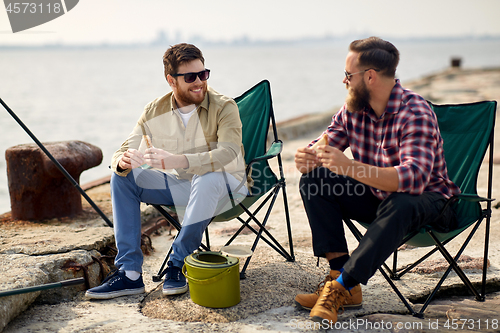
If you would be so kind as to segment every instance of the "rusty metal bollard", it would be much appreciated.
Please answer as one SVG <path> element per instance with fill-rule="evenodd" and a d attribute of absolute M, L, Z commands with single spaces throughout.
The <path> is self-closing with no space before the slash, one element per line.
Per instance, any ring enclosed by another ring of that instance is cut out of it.
<path fill-rule="evenodd" d="M 7 165 L 7 172 L 12 214 L 12 219 L 27 220 L 40 220 L 74 215 L 82 211 L 81 194 L 36 144 L 24 144 L 8 148 L 5 154 Z M 47 143 L 43 145 L 79 184 L 80 173 L 86 170 L 98 165 L 102 162 L 102 153 L 101 149 L 93 145 L 80 141 L 63 141 Z"/>

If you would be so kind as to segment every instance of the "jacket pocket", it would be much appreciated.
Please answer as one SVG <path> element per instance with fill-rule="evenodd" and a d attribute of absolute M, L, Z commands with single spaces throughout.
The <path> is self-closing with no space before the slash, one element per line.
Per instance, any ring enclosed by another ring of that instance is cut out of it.
<path fill-rule="evenodd" d="M 169 152 L 173 154 L 177 154 L 178 152 L 178 148 L 177 139 L 168 139 L 154 138 L 153 136 L 153 145 L 157 148 L 159 148 Z"/>

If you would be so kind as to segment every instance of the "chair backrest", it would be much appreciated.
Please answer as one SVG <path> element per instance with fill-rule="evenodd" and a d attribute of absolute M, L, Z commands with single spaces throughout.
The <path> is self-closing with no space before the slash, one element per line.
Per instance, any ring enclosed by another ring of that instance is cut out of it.
<path fill-rule="evenodd" d="M 477 195 L 476 185 L 479 171 L 486 152 L 493 139 L 492 133 L 494 126 L 496 107 L 496 101 L 486 101 L 474 103 L 441 105 L 429 104 L 436 114 L 441 135 L 443 139 L 443 146 L 447 168 L 449 178 L 460 188 L 463 194 Z M 458 220 L 457 228 L 447 233 L 434 232 L 437 238 L 442 242 L 455 237 L 481 217 L 481 207 L 479 202 L 460 200 L 454 206 Z M 407 242 L 407 244 L 420 247 L 430 246 L 435 244 L 431 237 L 422 229 L 420 233 Z M 489 174 L 488 186 L 491 187 L 491 174 Z"/>
<path fill-rule="evenodd" d="M 251 161 L 257 157 L 263 156 L 266 152 L 267 138 L 270 124 L 275 125 L 269 81 L 264 80 L 254 86 L 240 96 L 234 99 L 238 105 L 242 126 L 242 141 L 245 152 L 245 161 L 248 165 Z M 254 182 L 251 192 L 252 195 L 247 197 L 243 200 L 242 204 L 249 207 L 271 188 L 277 184 L 278 180 L 266 160 L 262 160 L 252 164 L 251 178 Z M 240 215 L 244 211 L 239 205 L 220 214 L 213 220 L 217 222 L 228 221 Z"/>
<path fill-rule="evenodd" d="M 235 99 L 239 109 L 240 116 L 242 123 L 242 140 L 245 152 L 245 161 L 248 165 L 254 158 L 265 155 L 266 151 L 267 137 L 271 121 L 274 125 L 274 117 L 272 105 L 272 100 L 269 81 L 265 80 L 259 83 Z M 254 181 L 254 185 L 252 189 L 252 194 L 257 195 L 265 193 L 273 186 L 277 183 L 277 179 L 266 161 L 257 162 L 252 165 L 252 178 Z"/>
<path fill-rule="evenodd" d="M 436 105 L 429 103 L 436 114 L 440 130 L 444 143 L 445 158 L 449 177 L 461 190 L 465 194 L 476 194 L 477 178 L 485 154 L 491 142 L 495 119 L 496 101 L 485 101 L 476 103 L 449 105 Z M 459 217 L 459 228 L 466 227 L 476 220 L 481 213 L 480 203 L 461 200 L 456 206 L 456 210 Z"/>

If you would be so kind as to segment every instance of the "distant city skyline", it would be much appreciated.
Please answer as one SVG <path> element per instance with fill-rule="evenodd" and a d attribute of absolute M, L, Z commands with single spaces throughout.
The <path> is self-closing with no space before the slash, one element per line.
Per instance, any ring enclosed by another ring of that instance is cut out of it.
<path fill-rule="evenodd" d="M 182 42 L 187 42 L 192 43 L 201 47 L 220 46 L 228 46 L 232 47 L 247 46 L 261 46 L 300 45 L 339 44 L 346 45 L 355 39 L 366 37 L 371 34 L 350 34 L 335 36 L 330 35 L 324 36 L 306 36 L 294 39 L 277 39 L 273 40 L 259 39 L 251 39 L 245 35 L 237 37 L 231 40 L 211 40 L 207 39 L 203 36 L 196 36 L 185 39 L 179 37 L 169 38 L 166 36 L 164 31 L 158 31 L 156 37 L 149 40 L 116 42 L 108 41 L 98 41 L 91 43 L 64 43 L 60 41 L 42 43 L 4 44 L 0 43 L 0 49 L 19 48 L 107 48 L 153 47 L 172 45 Z M 394 37 L 389 39 L 392 43 L 409 42 L 433 42 L 437 43 L 445 41 L 461 41 L 484 40 L 491 40 L 500 42 L 500 35 L 491 35 L 439 36 Z"/>
<path fill-rule="evenodd" d="M 194 0 L 187 2 L 167 0 L 150 0 L 142 2 L 130 0 L 82 0 L 69 12 L 54 20 L 22 32 L 12 33 L 5 8 L 0 8 L 0 46 L 11 45 L 33 45 L 60 44 L 79 45 L 148 43 L 158 38 L 160 32 L 167 41 L 191 41 L 202 40 L 214 43 L 287 41 L 305 39 L 320 39 L 325 37 L 360 36 L 376 35 L 386 39 L 459 37 L 464 36 L 500 36 L 500 21 L 496 18 L 500 10 L 500 0 L 477 0 L 472 2 L 468 0 L 421 0 L 417 2 L 394 0 L 375 1 L 363 0 L 344 2 L 329 0 L 317 0 L 307 3 L 290 0 L 256 0 L 249 2 L 222 0 Z"/>

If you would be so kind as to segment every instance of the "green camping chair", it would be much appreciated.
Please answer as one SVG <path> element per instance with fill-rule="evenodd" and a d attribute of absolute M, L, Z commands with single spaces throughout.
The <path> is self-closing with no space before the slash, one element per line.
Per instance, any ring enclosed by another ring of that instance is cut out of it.
<path fill-rule="evenodd" d="M 458 228 L 447 233 L 440 233 L 427 226 L 418 231 L 407 235 L 400 245 L 407 244 L 419 247 L 435 246 L 434 248 L 416 262 L 401 269 L 397 270 L 397 260 L 398 250 L 393 253 L 393 266 L 391 270 L 385 263 L 379 270 L 408 309 L 412 315 L 423 318 L 423 313 L 451 271 L 453 269 L 477 300 L 484 301 L 486 280 L 490 223 L 492 195 L 493 142 L 496 107 L 496 101 L 485 101 L 475 103 L 451 105 L 435 105 L 429 102 L 437 117 L 440 131 L 444 141 L 445 158 L 450 179 L 460 188 L 462 193 L 450 199 L 447 204 L 453 205 L 458 217 Z M 436 286 L 427 298 L 420 311 L 416 312 L 391 280 L 397 280 L 437 251 L 439 251 L 450 265 Z M 458 260 L 484 219 L 486 223 L 481 291 L 477 291 L 463 271 L 457 264 Z M 479 197 L 476 188 L 478 175 L 483 159 L 489 147 L 488 183 L 487 198 Z M 455 256 L 453 258 L 444 246 L 471 226 L 470 233 Z M 349 219 L 343 220 L 357 239 L 361 240 L 362 234 Z M 486 208 L 482 210 L 480 202 L 486 202 Z M 367 228 L 367 224 L 359 223 Z"/>
<path fill-rule="evenodd" d="M 294 262 L 292 237 L 286 192 L 285 181 L 281 157 L 283 142 L 278 139 L 272 104 L 272 100 L 269 81 L 265 80 L 259 83 L 235 99 L 238 106 L 242 125 L 242 140 L 245 153 L 246 173 L 251 172 L 254 183 L 250 194 L 235 205 L 233 201 L 233 196 L 230 190 L 228 202 L 220 203 L 218 208 L 224 212 L 215 216 L 211 222 L 229 221 L 236 218 L 242 225 L 224 245 L 230 245 L 238 235 L 246 228 L 252 231 L 256 237 L 250 250 L 255 251 L 259 241 L 262 240 L 287 260 Z M 269 217 L 280 191 L 282 190 L 288 235 L 289 253 L 266 228 Z M 182 227 L 178 221 L 172 216 L 175 211 L 175 207 L 171 206 L 166 207 L 158 205 L 152 205 L 179 231 Z M 164 269 L 172 250 L 171 246 L 157 275 L 153 276 L 153 281 L 160 282 L 164 274 Z M 269 166 L 268 161 L 275 157 L 278 163 L 280 178 L 276 176 Z M 266 151 L 268 131 L 271 124 L 274 136 L 271 146 Z M 208 227 L 205 231 L 206 243 L 199 246 L 201 250 L 210 250 Z M 244 279 L 246 270 L 251 259 L 251 255 L 246 260 L 239 277 Z M 268 207 L 263 220 L 259 221 L 256 216 L 264 207 Z M 262 198 L 256 210 L 250 211 L 250 207 Z M 233 208 L 224 211 L 222 208 L 231 203 Z M 244 186 L 245 178 L 239 186 Z M 250 222 L 254 223 L 258 228 L 253 227 Z"/>

